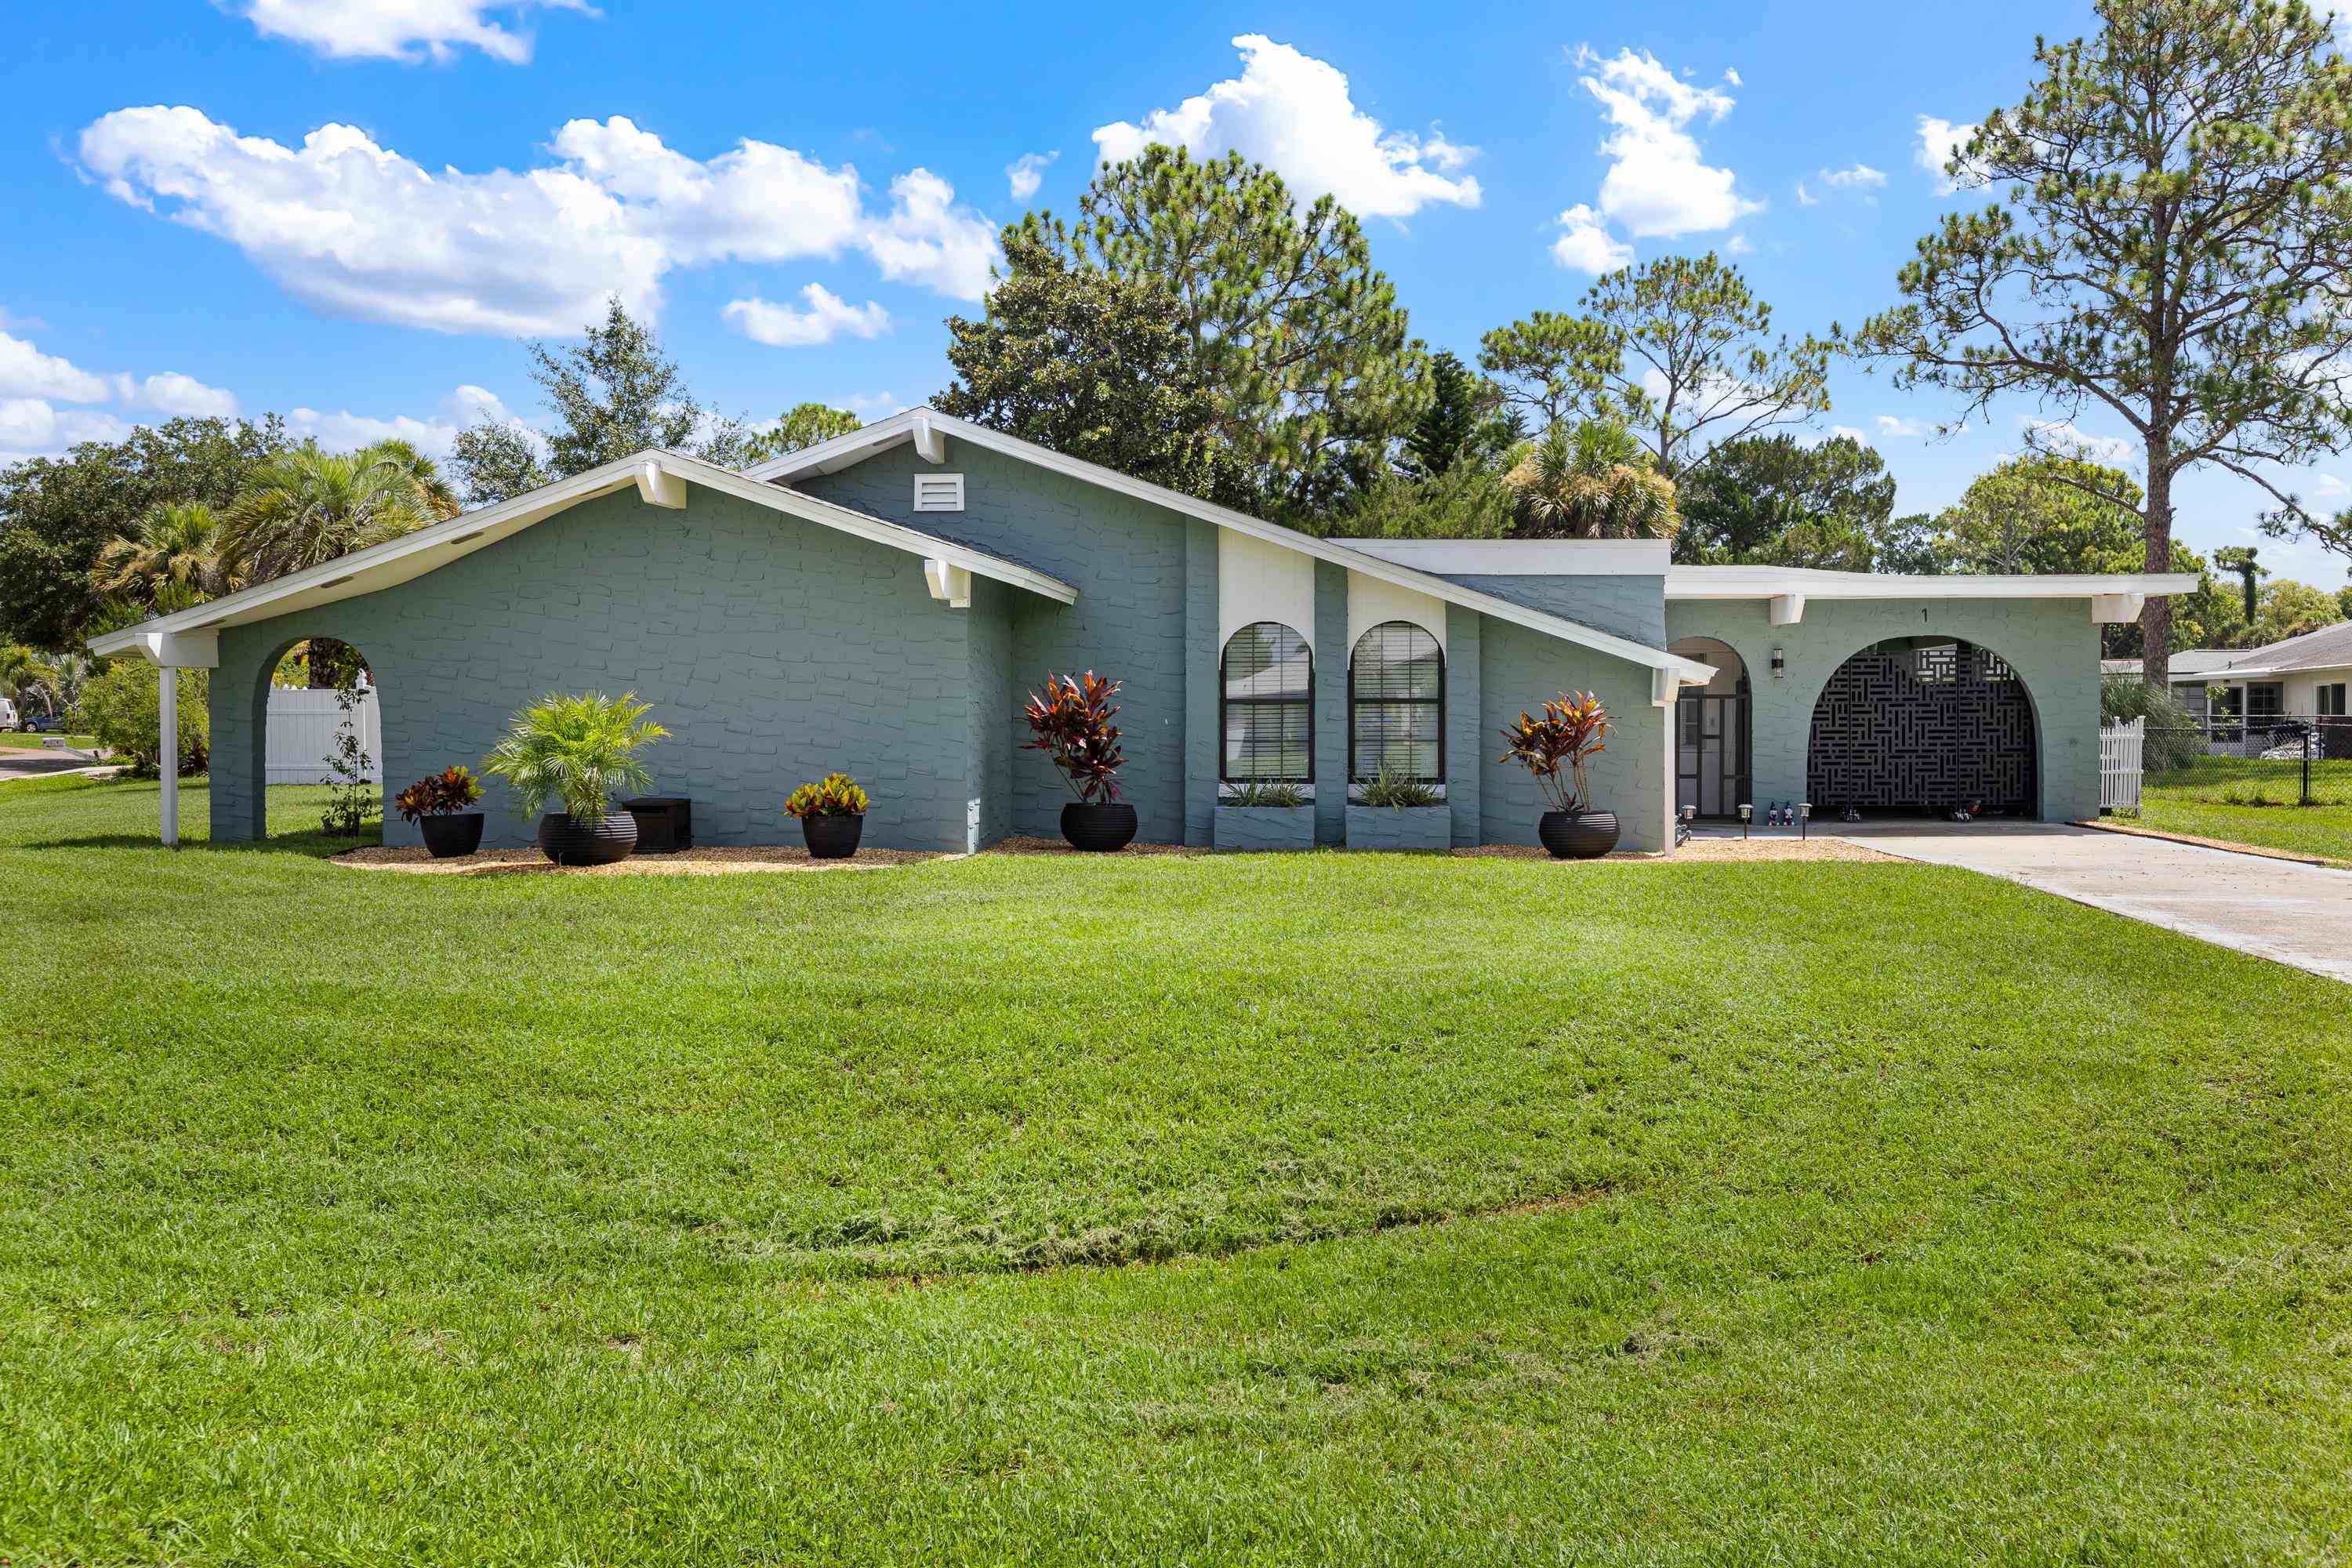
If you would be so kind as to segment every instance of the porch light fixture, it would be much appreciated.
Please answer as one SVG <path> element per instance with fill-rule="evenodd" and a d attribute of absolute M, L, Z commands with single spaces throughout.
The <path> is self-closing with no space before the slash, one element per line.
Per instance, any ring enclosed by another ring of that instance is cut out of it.
<path fill-rule="evenodd" d="M 1777 647 L 1770 651 L 1769 664 L 1772 676 L 1777 679 L 1785 677 L 1785 658 L 1783 649 Z"/>

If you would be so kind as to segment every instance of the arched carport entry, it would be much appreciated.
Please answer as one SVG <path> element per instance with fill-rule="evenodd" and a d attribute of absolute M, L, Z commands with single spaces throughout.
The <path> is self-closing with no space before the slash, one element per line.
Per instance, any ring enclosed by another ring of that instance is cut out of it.
<path fill-rule="evenodd" d="M 1814 704 L 1808 743 L 1806 785 L 1817 818 L 1836 818 L 1848 810 L 1869 816 L 1941 816 L 1960 809 L 1990 816 L 2033 816 L 2040 815 L 2040 728 L 2032 697 L 2012 665 L 1988 647 L 1956 637 L 1927 635 L 1881 640 L 1849 657 L 1825 682 Z"/>
<path fill-rule="evenodd" d="M 1752 802 L 1752 693 L 1745 659 L 1727 644 L 1713 637 L 1691 637 L 1674 641 L 1667 651 L 1703 662 L 1716 672 L 1704 687 L 1684 686 L 1675 703 L 1674 747 L 1676 809 L 1692 808 L 1700 818 L 1731 818 L 1740 805 Z"/>
<path fill-rule="evenodd" d="M 362 649 L 337 638 L 315 637 L 286 640 L 258 663 L 252 696 L 249 775 L 256 787 L 254 837 L 319 830 L 330 798 L 315 793 L 320 785 L 365 793 L 376 821 L 386 804 L 381 698 L 373 668 Z M 293 788 L 306 788 L 299 811 L 280 805 L 273 825 L 270 800 L 273 788 L 282 804 Z"/>

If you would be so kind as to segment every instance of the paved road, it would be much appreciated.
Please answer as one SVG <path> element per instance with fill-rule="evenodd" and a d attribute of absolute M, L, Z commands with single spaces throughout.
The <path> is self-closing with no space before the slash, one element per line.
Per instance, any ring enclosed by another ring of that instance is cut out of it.
<path fill-rule="evenodd" d="M 19 778 L 43 776 L 78 771 L 93 765 L 89 759 L 76 753 L 9 748 L 0 748 L 0 782 Z"/>
<path fill-rule="evenodd" d="M 2352 872 L 2128 835 L 2063 826 L 1979 823 L 1944 826 L 1923 824 L 1836 829 L 1835 835 L 1896 856 L 1983 872 L 2221 945 L 2352 984 Z"/>

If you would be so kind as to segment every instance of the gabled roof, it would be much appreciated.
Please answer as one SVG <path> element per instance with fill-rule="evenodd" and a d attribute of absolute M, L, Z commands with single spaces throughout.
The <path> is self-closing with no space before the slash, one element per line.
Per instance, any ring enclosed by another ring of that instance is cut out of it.
<path fill-rule="evenodd" d="M 584 501 L 636 486 L 648 501 L 667 507 L 683 506 L 685 483 L 714 489 L 795 518 L 957 567 L 1066 604 L 1076 602 L 1076 588 L 1024 565 L 815 497 L 773 486 L 679 453 L 655 448 L 572 477 L 503 503 L 461 515 L 371 548 L 90 640 L 91 651 L 102 656 L 142 650 L 152 637 L 210 631 L 375 592 L 425 574 Z"/>
<path fill-rule="evenodd" d="M 2310 669 L 2352 667 L 2352 620 L 2320 628 L 2233 656 L 2228 668 L 2232 674 L 2253 670 L 2280 673 Z"/>
<path fill-rule="evenodd" d="M 832 474 L 899 445 L 915 444 L 929 462 L 945 459 L 940 437 L 949 436 L 1059 474 L 1215 524 L 1223 529 L 1344 567 L 1359 574 L 1394 584 L 1644 667 L 1672 681 L 1703 684 L 1714 675 L 1711 667 L 1550 614 L 1533 609 L 1327 539 L 1313 536 L 925 408 L 909 409 L 830 440 L 747 468 L 748 476 L 780 486 L 812 474 Z"/>

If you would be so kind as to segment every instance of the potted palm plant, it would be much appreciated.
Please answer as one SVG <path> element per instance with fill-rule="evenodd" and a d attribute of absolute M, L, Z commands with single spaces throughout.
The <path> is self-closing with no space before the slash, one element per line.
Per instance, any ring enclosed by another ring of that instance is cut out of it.
<path fill-rule="evenodd" d="M 863 818 L 869 806 L 869 796 L 855 780 L 835 772 L 819 782 L 800 786 L 786 800 L 784 810 L 800 821 L 807 850 L 814 859 L 847 858 L 855 854 L 861 837 Z"/>
<path fill-rule="evenodd" d="M 518 712 L 508 733 L 484 762 L 483 773 L 506 780 L 524 815 L 538 814 L 553 798 L 563 809 L 540 816 L 538 844 L 550 859 L 560 865 L 607 864 L 628 857 L 635 847 L 638 829 L 629 811 L 614 809 L 613 796 L 625 790 L 647 788 L 651 777 L 635 753 L 668 731 L 644 718 L 650 706 L 637 703 L 632 691 L 616 700 L 599 693 L 549 696 Z"/>
<path fill-rule="evenodd" d="M 418 826 L 430 855 L 436 858 L 465 856 L 478 849 L 484 828 L 484 813 L 467 809 L 481 801 L 484 792 L 477 778 L 463 765 L 453 765 L 440 773 L 416 781 L 399 794 L 394 802 L 403 819 Z"/>
<path fill-rule="evenodd" d="M 1501 732 L 1509 748 L 1500 761 L 1517 761 L 1534 774 L 1554 809 L 1542 814 L 1538 831 L 1544 847 L 1556 858 L 1599 858 L 1616 847 L 1621 827 L 1614 813 L 1592 810 L 1585 768 L 1591 758 L 1605 751 L 1605 736 L 1612 726 L 1599 698 L 1590 693 L 1564 694 L 1545 703 L 1540 718 L 1523 713 Z"/>
<path fill-rule="evenodd" d="M 1061 826 L 1065 839 L 1077 849 L 1104 852 L 1120 850 L 1135 837 L 1139 825 L 1134 805 L 1121 800 L 1115 775 L 1124 762 L 1119 728 L 1112 721 L 1120 710 L 1110 701 L 1121 686 L 1087 671 L 1081 677 L 1048 676 L 1043 693 L 1029 693 L 1024 715 L 1034 737 L 1023 748 L 1046 752 L 1077 797 L 1062 810 Z"/>

